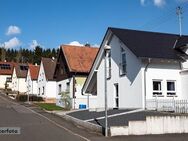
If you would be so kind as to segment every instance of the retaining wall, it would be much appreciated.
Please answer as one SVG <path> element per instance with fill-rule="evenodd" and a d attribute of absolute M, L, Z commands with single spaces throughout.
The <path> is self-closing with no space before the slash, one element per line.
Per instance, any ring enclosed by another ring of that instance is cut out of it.
<path fill-rule="evenodd" d="M 178 133 L 188 133 L 188 116 L 148 116 L 147 118 L 146 116 L 146 121 L 129 121 L 129 122 L 128 126 L 116 126 L 110 127 L 110 132 L 111 136 L 124 135 L 142 135 L 155 134 L 159 134 Z"/>

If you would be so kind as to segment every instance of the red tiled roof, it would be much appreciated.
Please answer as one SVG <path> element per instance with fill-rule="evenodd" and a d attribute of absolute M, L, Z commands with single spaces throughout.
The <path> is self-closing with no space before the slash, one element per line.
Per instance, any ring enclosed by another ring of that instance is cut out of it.
<path fill-rule="evenodd" d="M 65 57 L 68 65 L 69 67 L 70 72 L 79 72 L 88 73 L 90 70 L 94 60 L 98 51 L 98 48 L 82 46 L 63 45 L 61 47 L 63 51 Z"/>
<path fill-rule="evenodd" d="M 14 63 L 10 62 L 0 62 L 0 64 L 3 64 L 10 65 L 10 69 L 2 69 L 0 66 L 0 75 L 12 75 L 13 71 L 13 67 Z"/>
<path fill-rule="evenodd" d="M 29 68 L 32 81 L 33 80 L 37 80 L 38 76 L 39 70 L 40 67 L 35 65 L 29 64 Z"/>

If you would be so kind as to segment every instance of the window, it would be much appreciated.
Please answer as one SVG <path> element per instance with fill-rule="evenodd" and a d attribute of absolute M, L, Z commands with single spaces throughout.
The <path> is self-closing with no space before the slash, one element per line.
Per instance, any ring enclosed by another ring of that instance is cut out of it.
<path fill-rule="evenodd" d="M 11 68 L 10 64 L 0 64 L 0 68 L 3 69 L 10 70 Z"/>
<path fill-rule="evenodd" d="M 42 95 L 44 95 L 45 89 L 44 85 L 43 87 L 43 90 Z"/>
<path fill-rule="evenodd" d="M 11 77 L 7 77 L 6 80 L 6 82 L 12 82 L 12 78 Z"/>
<path fill-rule="evenodd" d="M 106 65 L 107 69 L 106 67 L 107 74 L 107 78 L 108 80 L 111 76 L 111 54 L 110 50 L 109 50 L 106 55 Z"/>
<path fill-rule="evenodd" d="M 59 84 L 58 91 L 60 94 L 62 89 L 62 88 L 61 84 Z"/>
<path fill-rule="evenodd" d="M 70 90 L 70 82 L 67 82 L 66 85 L 66 92 L 69 92 Z"/>
<path fill-rule="evenodd" d="M 40 87 L 39 89 L 39 96 L 40 94 Z"/>
<path fill-rule="evenodd" d="M 20 70 L 25 71 L 29 70 L 28 69 L 28 66 L 21 65 L 20 68 Z"/>
<path fill-rule="evenodd" d="M 176 81 L 167 81 L 167 96 L 176 95 Z"/>
<path fill-rule="evenodd" d="M 161 82 L 163 81 L 159 80 L 153 80 L 153 95 L 162 95 L 162 91 Z"/>
<path fill-rule="evenodd" d="M 126 73 L 126 53 L 124 48 L 122 46 L 121 48 L 121 54 L 120 58 L 121 56 L 120 61 L 120 65 L 119 63 L 120 71 L 120 75 L 125 75 Z"/>

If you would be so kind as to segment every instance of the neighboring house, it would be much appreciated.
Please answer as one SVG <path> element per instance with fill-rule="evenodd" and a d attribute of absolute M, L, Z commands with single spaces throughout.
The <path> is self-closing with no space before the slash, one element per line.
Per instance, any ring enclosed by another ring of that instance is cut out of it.
<path fill-rule="evenodd" d="M 106 59 L 106 71 L 107 94 L 108 108 L 145 108 L 148 101 L 154 99 L 170 100 L 175 99 L 179 99 L 188 100 L 188 74 L 186 70 L 188 69 L 187 56 L 186 54 L 188 46 L 188 36 L 182 36 L 171 34 L 150 32 L 113 28 L 108 28 L 102 43 L 98 54 L 93 65 L 89 75 L 83 88 L 83 94 L 89 94 L 96 95 L 97 99 L 96 108 L 104 108 L 105 98 L 105 76 L 104 78 L 105 70 L 105 57 Z"/>
<path fill-rule="evenodd" d="M 44 97 L 43 98 L 47 101 L 49 101 L 54 102 L 56 97 L 56 82 L 54 78 L 53 77 L 56 64 L 56 59 L 52 58 L 42 58 L 41 61 L 38 77 L 38 96 Z"/>
<path fill-rule="evenodd" d="M 18 63 L 14 65 L 13 73 L 12 78 L 12 91 L 14 91 L 22 93 L 26 93 L 27 91 L 27 85 L 26 80 L 28 68 L 28 64 L 22 63 Z"/>
<path fill-rule="evenodd" d="M 68 93 L 71 99 L 70 104 L 71 102 L 71 106 L 73 109 L 77 109 L 82 106 L 85 108 L 88 105 L 87 96 L 82 95 L 81 91 L 86 78 L 88 75 L 91 67 L 98 51 L 98 48 L 88 47 L 84 46 L 80 46 L 62 45 L 60 48 L 60 52 L 58 57 L 57 62 L 56 68 L 54 76 L 56 78 L 57 82 L 57 99 L 56 104 L 63 107 L 65 106 L 62 100 L 61 101 L 61 97 L 60 93 L 65 92 L 63 93 Z"/>
<path fill-rule="evenodd" d="M 27 74 L 26 83 L 27 81 L 27 94 L 33 94 L 37 95 L 38 93 L 37 89 L 38 91 L 38 84 L 37 80 L 39 72 L 39 70 L 40 66 L 34 65 L 29 64 L 28 66 L 29 66 Z"/>
<path fill-rule="evenodd" d="M 8 88 L 12 88 L 12 84 L 11 86 L 12 82 L 11 84 L 12 80 L 13 67 L 13 63 L 9 62 L 0 62 L 0 89 L 4 89 L 5 88 L 5 84 L 7 81 L 8 87 Z"/>

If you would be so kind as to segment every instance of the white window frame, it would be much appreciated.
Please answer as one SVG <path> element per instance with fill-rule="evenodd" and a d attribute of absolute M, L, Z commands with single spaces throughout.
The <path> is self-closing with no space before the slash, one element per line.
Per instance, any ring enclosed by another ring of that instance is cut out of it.
<path fill-rule="evenodd" d="M 120 59 L 119 70 L 120 76 L 125 75 L 126 75 L 127 71 L 127 64 L 126 51 L 121 45 L 120 47 Z M 123 55 L 125 55 L 125 60 L 123 60 Z M 123 69 L 123 65 L 125 65 L 125 70 Z"/>
<path fill-rule="evenodd" d="M 59 84 L 58 87 L 58 94 L 61 95 L 62 89 L 62 84 Z"/>
<path fill-rule="evenodd" d="M 177 81 L 175 80 L 167 80 L 166 83 L 167 96 L 169 97 L 172 96 L 177 96 L 177 91 L 176 93 L 177 87 L 176 88 L 177 84 Z M 174 82 L 174 86 L 175 90 L 168 90 L 168 84 L 167 83 L 170 82 Z M 175 94 L 172 94 L 173 92 Z M 171 94 L 169 94 L 170 92 Z"/>
<path fill-rule="evenodd" d="M 160 79 L 155 79 L 153 80 L 152 81 L 152 93 L 154 97 L 159 96 L 164 96 L 163 93 L 162 80 Z M 160 82 L 160 89 L 158 90 L 154 90 L 153 86 L 154 88 L 154 82 Z M 154 93 L 158 93 L 159 94 L 154 94 Z"/>
<path fill-rule="evenodd" d="M 107 53 L 106 60 L 106 62 L 107 66 L 106 64 L 107 70 L 107 79 L 110 79 L 111 77 L 111 50 L 107 51 L 109 52 L 105 52 Z"/>

